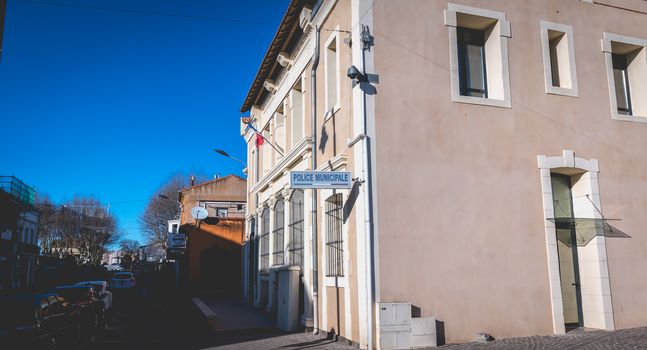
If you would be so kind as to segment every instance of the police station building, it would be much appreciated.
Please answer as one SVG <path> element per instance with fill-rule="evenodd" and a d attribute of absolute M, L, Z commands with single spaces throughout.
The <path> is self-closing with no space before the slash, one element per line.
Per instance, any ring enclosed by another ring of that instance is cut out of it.
<path fill-rule="evenodd" d="M 488 333 L 497 338 L 565 333 L 578 327 L 608 330 L 647 325 L 647 231 L 647 32 L 647 2 L 611 0 L 598 1 L 463 0 L 447 1 L 295 0 L 290 3 L 241 108 L 244 116 L 240 131 L 246 141 L 248 165 L 244 289 L 249 302 L 276 316 L 277 325 L 285 329 L 306 327 L 351 341 L 361 348 L 406 348 L 475 340 L 477 333 Z"/>

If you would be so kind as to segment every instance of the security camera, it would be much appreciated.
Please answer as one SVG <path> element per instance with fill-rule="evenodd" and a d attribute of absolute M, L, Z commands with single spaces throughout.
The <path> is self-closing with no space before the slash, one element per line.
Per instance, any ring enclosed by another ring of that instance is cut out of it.
<path fill-rule="evenodd" d="M 356 66 L 352 65 L 352 66 L 348 68 L 347 73 L 348 78 L 355 80 L 361 81 L 362 80 L 364 76 L 359 70 Z"/>

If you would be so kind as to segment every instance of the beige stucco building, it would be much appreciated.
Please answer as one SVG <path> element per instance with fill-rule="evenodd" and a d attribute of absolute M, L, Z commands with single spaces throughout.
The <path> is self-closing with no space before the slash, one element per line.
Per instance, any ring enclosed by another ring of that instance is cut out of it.
<path fill-rule="evenodd" d="M 635 0 L 527 0 L 419 0 L 395 1 L 350 0 L 296 1 L 291 2 L 241 109 L 250 113 L 252 125 L 270 141 L 257 148 L 255 131 L 241 123 L 241 133 L 248 142 L 248 187 L 246 291 L 252 303 L 275 313 L 279 301 L 276 272 L 283 266 L 299 265 L 303 282 L 300 324 L 341 336 L 365 348 L 410 347 L 426 343 L 417 321 L 434 316 L 434 341 L 458 342 L 474 340 L 477 333 L 486 332 L 497 338 L 543 334 L 562 334 L 574 327 L 616 329 L 647 325 L 647 275 L 642 273 L 647 265 L 647 215 L 647 88 L 647 2 Z M 289 186 L 290 170 L 350 170 L 355 183 L 352 189 L 296 191 Z"/>

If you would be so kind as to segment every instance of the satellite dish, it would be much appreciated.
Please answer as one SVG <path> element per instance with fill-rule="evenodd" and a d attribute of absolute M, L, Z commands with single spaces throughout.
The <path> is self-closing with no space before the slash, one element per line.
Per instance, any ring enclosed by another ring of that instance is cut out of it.
<path fill-rule="evenodd" d="M 191 209 L 191 211 L 192 217 L 197 220 L 202 220 L 208 217 L 208 212 L 205 208 L 199 207 L 195 207 Z"/>

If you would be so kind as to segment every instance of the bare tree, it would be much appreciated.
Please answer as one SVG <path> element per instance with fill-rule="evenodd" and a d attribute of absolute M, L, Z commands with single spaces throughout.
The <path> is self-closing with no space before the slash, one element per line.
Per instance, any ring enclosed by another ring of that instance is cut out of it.
<path fill-rule="evenodd" d="M 180 211 L 180 205 L 178 201 L 178 192 L 183 188 L 187 186 L 189 181 L 185 176 L 177 175 L 172 177 L 159 188 L 150 199 L 144 211 L 139 219 L 141 229 L 147 242 L 160 244 L 166 249 L 168 234 L 168 220 L 179 219 Z"/>
<path fill-rule="evenodd" d="M 130 239 L 122 239 L 119 243 L 120 252 L 121 251 L 125 254 L 127 254 L 133 256 L 137 255 L 138 251 L 139 251 L 140 245 L 139 241 Z"/>
<path fill-rule="evenodd" d="M 115 218 L 108 215 L 106 208 L 99 200 L 91 196 L 77 196 L 61 205 L 55 204 L 46 196 L 38 200 L 37 205 L 41 213 L 41 224 L 39 230 L 39 243 L 44 254 L 56 254 L 60 256 L 77 255 L 82 263 L 89 264 L 98 264 L 101 260 L 109 245 L 116 243 L 121 235 L 117 227 L 117 222 Z"/>

